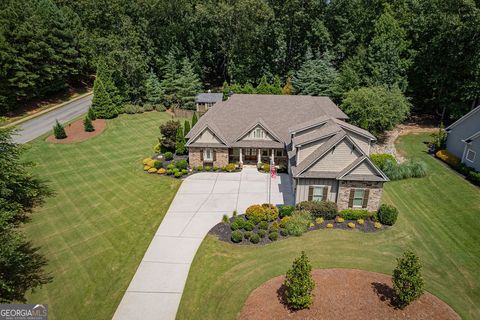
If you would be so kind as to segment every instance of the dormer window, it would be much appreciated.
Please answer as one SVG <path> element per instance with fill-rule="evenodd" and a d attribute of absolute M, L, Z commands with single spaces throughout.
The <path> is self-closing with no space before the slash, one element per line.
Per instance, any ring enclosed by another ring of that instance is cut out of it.
<path fill-rule="evenodd" d="M 257 139 L 263 139 L 264 137 L 264 132 L 262 128 L 256 128 L 253 133 L 254 138 Z"/>

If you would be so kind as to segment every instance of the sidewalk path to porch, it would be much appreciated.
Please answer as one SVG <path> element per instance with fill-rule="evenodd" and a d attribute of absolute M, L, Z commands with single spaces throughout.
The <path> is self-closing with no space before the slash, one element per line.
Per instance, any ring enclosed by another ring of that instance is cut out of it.
<path fill-rule="evenodd" d="M 187 178 L 182 184 L 143 258 L 113 317 L 114 320 L 156 319 L 169 320 L 175 318 L 190 267 L 196 252 L 202 241 L 210 229 L 219 222 L 224 214 L 231 216 L 234 210 L 241 214 L 252 204 L 268 202 L 268 188 L 269 174 L 259 173 L 255 168 L 244 168 L 240 173 L 198 173 Z M 271 204 L 292 204 L 294 200 L 289 175 L 281 174 L 271 181 Z"/>

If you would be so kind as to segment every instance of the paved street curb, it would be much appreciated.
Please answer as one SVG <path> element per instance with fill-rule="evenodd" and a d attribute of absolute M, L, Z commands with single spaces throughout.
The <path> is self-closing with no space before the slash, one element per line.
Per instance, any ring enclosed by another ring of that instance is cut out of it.
<path fill-rule="evenodd" d="M 93 90 L 84 94 L 78 96 L 70 100 L 61 103 L 44 110 L 13 122 L 6 125 L 0 127 L 5 128 L 7 128 L 15 126 L 27 121 L 33 119 L 42 115 L 60 108 L 68 104 L 76 101 L 93 94 Z"/>

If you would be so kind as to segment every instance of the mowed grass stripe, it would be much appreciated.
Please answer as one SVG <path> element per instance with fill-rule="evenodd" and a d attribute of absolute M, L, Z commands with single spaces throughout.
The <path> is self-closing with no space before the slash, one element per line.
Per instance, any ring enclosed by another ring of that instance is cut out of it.
<path fill-rule="evenodd" d="M 285 273 L 301 250 L 305 250 L 315 268 L 354 268 L 390 274 L 395 266 L 397 257 L 407 248 L 412 248 L 418 253 L 424 265 L 423 272 L 428 290 L 448 303 L 465 319 L 480 319 L 480 309 L 478 303 L 480 299 L 480 225 L 480 189 L 467 182 L 426 153 L 423 141 L 428 139 L 428 135 L 411 135 L 400 138 L 398 146 L 408 156 L 424 160 L 430 173 L 424 178 L 391 182 L 385 185 L 383 201 L 396 205 L 401 213 L 395 226 L 388 230 L 373 234 L 367 234 L 356 231 L 326 230 L 311 232 L 302 236 L 259 247 L 235 246 L 222 242 L 211 236 L 205 239 L 196 255 L 192 265 L 177 316 L 178 319 L 235 319 L 251 291 L 269 279 Z"/>
<path fill-rule="evenodd" d="M 181 182 L 170 178 L 148 175 L 143 172 L 141 160 L 152 153 L 151 147 L 157 142 L 160 124 L 172 117 L 164 113 L 153 112 L 137 115 L 123 115 L 108 122 L 106 131 L 94 139 L 71 145 L 53 145 L 40 140 L 35 141 L 25 155 L 26 160 L 32 160 L 38 164 L 34 169 L 42 178 L 47 179 L 56 194 L 34 213 L 31 222 L 25 226 L 26 233 L 49 259 L 48 271 L 54 276 L 54 281 L 28 296 L 28 301 L 32 303 L 48 303 L 50 319 L 110 319 Z"/>

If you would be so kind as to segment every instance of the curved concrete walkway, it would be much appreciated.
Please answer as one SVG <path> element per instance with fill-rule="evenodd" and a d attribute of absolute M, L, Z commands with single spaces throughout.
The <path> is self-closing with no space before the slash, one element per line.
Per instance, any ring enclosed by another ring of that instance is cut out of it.
<path fill-rule="evenodd" d="M 268 175 L 257 172 L 256 168 L 245 168 L 239 173 L 198 173 L 187 178 L 182 184 L 143 258 L 113 317 L 114 320 L 156 319 L 168 320 L 175 318 L 190 267 L 196 252 L 203 239 L 211 228 L 221 220 L 224 214 L 231 216 L 235 209 L 239 214 L 244 213 L 246 208 L 252 204 L 268 202 Z M 293 203 L 293 196 L 290 180 L 287 174 L 281 174 L 271 181 L 271 203 L 276 204 Z"/>

